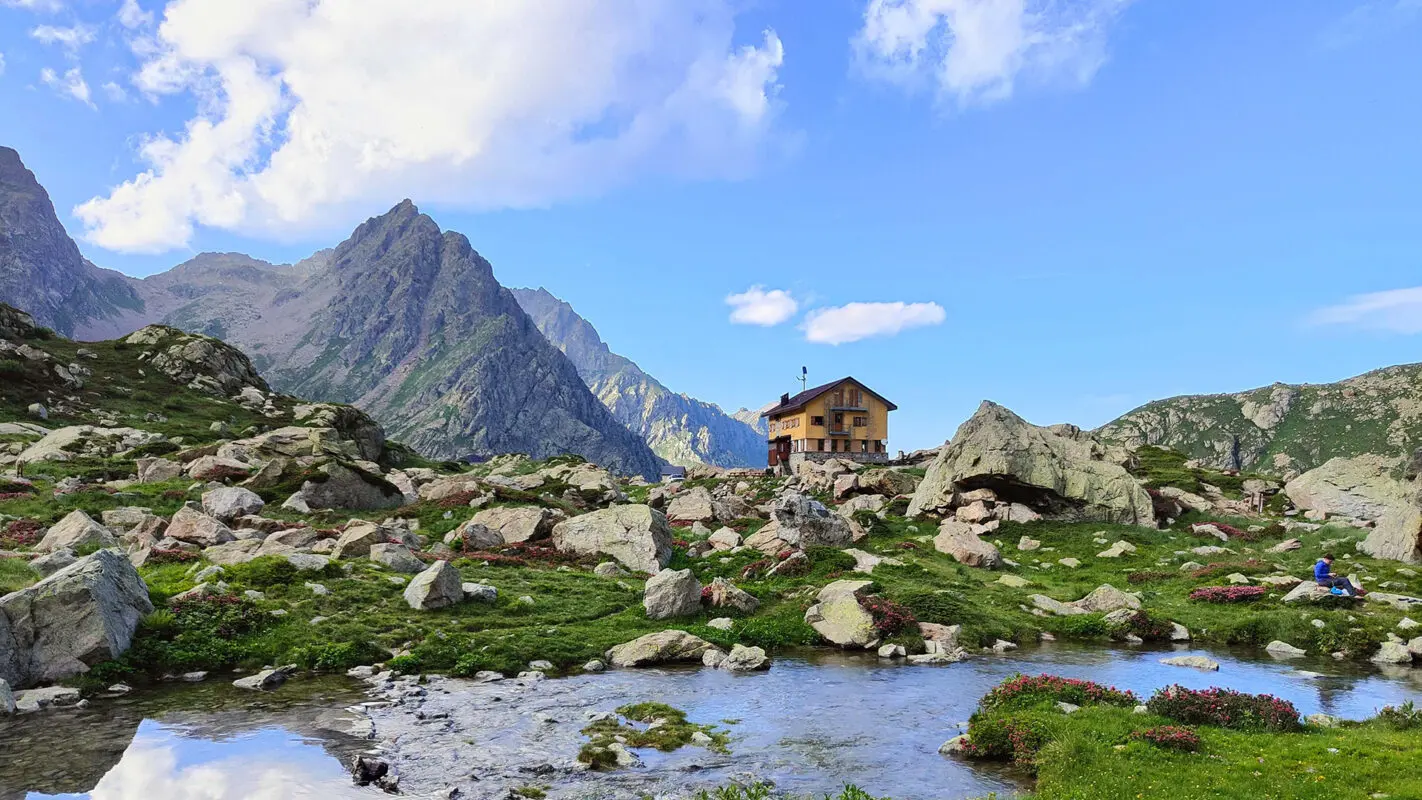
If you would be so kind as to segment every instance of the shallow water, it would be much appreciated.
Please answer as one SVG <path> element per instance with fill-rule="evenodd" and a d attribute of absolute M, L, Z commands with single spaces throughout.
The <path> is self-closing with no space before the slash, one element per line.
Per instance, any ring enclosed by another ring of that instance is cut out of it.
<path fill-rule="evenodd" d="M 1179 653 L 1207 653 L 1223 665 L 1217 674 L 1158 664 L 1171 650 L 1092 648 L 1059 643 L 937 668 L 886 664 L 870 655 L 811 652 L 780 659 L 769 673 L 738 675 L 708 669 L 628 670 L 535 683 L 437 681 L 426 695 L 371 711 L 378 737 L 401 773 L 401 788 L 416 795 L 459 787 L 466 798 L 503 798 L 512 787 L 540 786 L 552 797 L 689 796 L 695 789 L 753 777 L 773 780 L 781 790 L 819 794 L 852 781 L 874 794 L 908 800 L 1006 795 L 1022 787 L 1021 777 L 993 765 L 973 764 L 937 755 L 938 746 L 958 733 L 982 694 L 1013 672 L 1050 672 L 1129 688 L 1144 696 L 1167 683 L 1271 693 L 1292 701 L 1301 711 L 1364 719 L 1384 705 L 1422 699 L 1422 669 L 1398 668 L 1384 671 L 1326 660 L 1298 659 L 1283 663 L 1242 653 L 1178 649 Z M 206 800 L 384 797 L 350 785 L 341 765 L 351 754 L 376 745 L 327 730 L 321 712 L 351 706 L 360 687 L 334 680 L 295 682 L 271 695 L 241 694 L 221 683 L 166 688 L 156 695 L 97 702 L 90 709 L 31 715 L 0 723 L 0 800 L 59 796 L 114 800 L 142 797 Z M 693 721 L 720 725 L 731 733 L 730 756 L 690 747 L 672 754 L 642 753 L 643 767 L 593 775 L 573 768 L 587 714 L 646 699 L 684 708 Z"/>

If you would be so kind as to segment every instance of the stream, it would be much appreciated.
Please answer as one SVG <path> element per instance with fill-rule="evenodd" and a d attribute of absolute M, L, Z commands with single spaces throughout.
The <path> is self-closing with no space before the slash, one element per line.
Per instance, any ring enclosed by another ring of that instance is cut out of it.
<path fill-rule="evenodd" d="M 1050 672 L 1131 689 L 1143 697 L 1168 683 L 1271 693 L 1293 702 L 1303 715 L 1321 712 L 1349 719 L 1368 718 L 1384 705 L 1422 699 L 1422 668 L 1376 668 L 1324 659 L 1273 660 L 1254 651 L 1090 647 L 1058 642 L 938 668 L 883 662 L 871 655 L 811 650 L 778 659 L 769 673 L 741 674 L 698 668 L 626 670 L 561 679 L 478 682 L 450 679 L 369 684 L 341 677 L 296 680 L 272 693 L 259 695 L 231 688 L 229 675 L 198 684 L 171 684 L 117 699 L 98 699 L 88 706 L 0 719 L 0 800 L 54 798 L 212 800 L 269 800 L 385 797 L 382 792 L 352 786 L 344 766 L 357 753 L 377 750 L 398 769 L 403 794 L 419 797 L 504 798 L 516 787 L 538 787 L 551 798 L 691 797 L 697 790 L 736 781 L 768 780 L 785 792 L 819 795 L 853 782 L 873 794 L 903 800 L 1008 796 L 1026 787 L 1023 776 L 998 765 L 968 762 L 938 755 L 939 745 L 960 732 L 980 697 L 1010 674 Z M 673 753 L 638 751 L 642 765 L 605 773 L 585 772 L 574 762 L 589 715 L 649 699 L 682 708 L 693 722 L 717 725 L 731 735 L 729 755 L 691 746 Z M 1188 653 L 1208 654 L 1222 665 L 1218 673 L 1159 664 L 1163 656 Z M 373 722 L 375 739 L 362 738 Z"/>

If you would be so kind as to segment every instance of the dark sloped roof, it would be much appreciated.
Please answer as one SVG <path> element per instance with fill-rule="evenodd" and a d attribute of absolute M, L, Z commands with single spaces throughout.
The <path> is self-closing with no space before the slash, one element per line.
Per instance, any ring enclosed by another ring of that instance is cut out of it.
<path fill-rule="evenodd" d="M 852 381 L 885 404 L 890 411 L 896 410 L 898 406 L 869 388 L 862 382 L 849 375 L 822 385 L 808 389 L 790 397 L 787 401 L 765 411 L 760 415 L 764 417 L 773 416 L 797 410 L 803 407 L 813 400 L 837 386 L 848 381 Z"/>

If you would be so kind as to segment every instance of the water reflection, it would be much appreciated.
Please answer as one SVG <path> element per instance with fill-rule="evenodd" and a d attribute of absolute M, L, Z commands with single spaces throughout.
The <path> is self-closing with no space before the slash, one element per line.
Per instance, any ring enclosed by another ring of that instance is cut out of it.
<path fill-rule="evenodd" d="M 652 698 L 677 705 L 698 721 L 724 724 L 734 737 L 728 757 L 695 748 L 670 754 L 646 753 L 644 768 L 603 775 L 567 772 L 539 777 L 554 797 L 669 795 L 752 776 L 773 779 L 782 790 L 819 794 L 849 781 L 899 800 L 1010 794 L 1022 786 L 1022 777 L 996 765 L 967 763 L 937 755 L 938 745 L 955 734 L 985 692 L 1013 672 L 1047 672 L 1108 683 L 1146 696 L 1167 683 L 1273 693 L 1294 703 L 1303 714 L 1322 712 L 1353 719 L 1369 717 L 1384 705 L 1422 699 L 1422 669 L 1381 670 L 1324 659 L 1276 662 L 1251 652 L 1177 650 L 1210 655 L 1223 665 L 1219 673 L 1206 673 L 1157 663 L 1172 651 L 1053 645 L 1023 650 L 1010 657 L 982 657 L 941 669 L 883 663 L 871 655 L 814 651 L 780 659 L 768 674 L 740 675 L 702 669 L 623 671 L 547 682 L 516 699 L 511 686 L 452 684 L 455 694 L 432 693 L 429 708 L 447 710 L 449 727 L 415 724 L 401 730 L 402 711 L 376 711 L 382 736 L 400 733 L 406 756 L 401 787 L 418 794 L 462 781 L 468 798 L 506 796 L 509 787 L 523 785 L 537 764 L 566 763 L 576 752 L 585 713 Z M 296 681 L 276 693 L 258 695 L 233 689 L 223 681 L 177 686 L 66 710 L 0 720 L 0 800 L 87 798 L 94 800 L 275 800 L 371 798 L 385 795 L 351 786 L 341 764 L 371 743 L 335 732 L 340 709 L 365 698 L 357 684 L 334 679 Z M 511 702 L 483 703 L 479 691 L 504 693 Z M 530 723 L 535 716 L 556 718 L 558 725 Z"/>

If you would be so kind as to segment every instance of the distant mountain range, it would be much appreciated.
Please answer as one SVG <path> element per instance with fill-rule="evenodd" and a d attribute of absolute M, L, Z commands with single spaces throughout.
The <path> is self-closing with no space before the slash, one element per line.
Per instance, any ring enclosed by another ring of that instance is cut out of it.
<path fill-rule="evenodd" d="M 541 288 L 511 290 L 545 337 L 571 359 L 585 383 L 620 423 L 643 438 L 659 456 L 676 465 L 707 464 L 722 466 L 762 466 L 766 458 L 765 426 L 758 413 L 743 408 L 733 416 L 725 413 L 716 405 L 672 392 L 632 361 L 611 351 L 591 324 L 576 313 L 570 305 Z"/>

